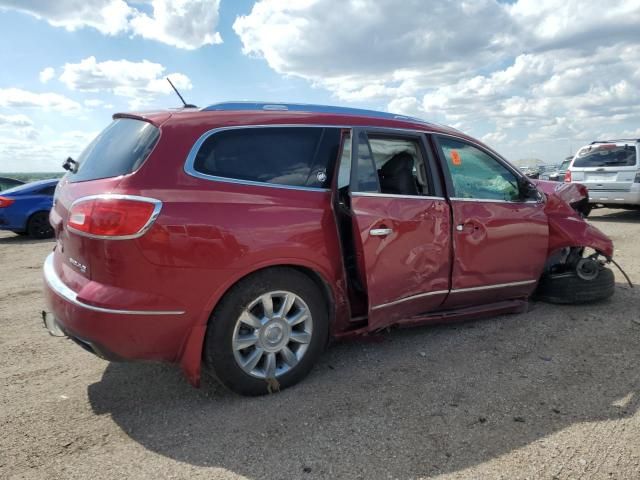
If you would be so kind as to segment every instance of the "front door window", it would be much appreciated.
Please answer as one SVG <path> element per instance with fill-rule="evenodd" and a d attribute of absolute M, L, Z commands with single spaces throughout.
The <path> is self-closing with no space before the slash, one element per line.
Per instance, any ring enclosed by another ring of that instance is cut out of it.
<path fill-rule="evenodd" d="M 517 178 L 515 174 L 495 159 L 483 151 L 469 144 L 451 138 L 441 137 L 439 141 L 443 155 L 448 165 L 454 190 L 452 197 L 466 199 L 518 201 L 520 197 Z"/>

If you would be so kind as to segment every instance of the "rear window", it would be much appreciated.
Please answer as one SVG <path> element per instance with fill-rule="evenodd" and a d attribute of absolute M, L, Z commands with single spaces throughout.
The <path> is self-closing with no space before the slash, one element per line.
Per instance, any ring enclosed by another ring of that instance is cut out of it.
<path fill-rule="evenodd" d="M 573 163 L 573 167 L 609 167 L 632 166 L 636 165 L 636 149 L 635 145 L 630 145 L 618 146 L 611 144 L 596 145 L 584 146 L 578 153 Z"/>
<path fill-rule="evenodd" d="M 193 166 L 196 171 L 204 174 L 231 179 L 283 185 L 325 188 L 329 185 L 333 166 L 337 157 L 340 141 L 340 128 L 300 127 L 268 127 L 262 128 L 232 129 L 219 132 L 206 139 L 197 154 Z"/>
<path fill-rule="evenodd" d="M 159 137 L 159 129 L 148 122 L 132 119 L 121 118 L 115 120 L 90 143 L 76 160 L 80 164 L 77 173 L 69 173 L 67 178 L 72 182 L 86 181 L 119 176 L 130 173 L 138 169 L 152 151 Z"/>

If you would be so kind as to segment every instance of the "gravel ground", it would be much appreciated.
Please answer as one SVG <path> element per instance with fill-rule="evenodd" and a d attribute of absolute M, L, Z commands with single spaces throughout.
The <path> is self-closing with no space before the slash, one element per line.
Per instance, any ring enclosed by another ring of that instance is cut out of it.
<path fill-rule="evenodd" d="M 242 398 L 229 393 L 207 380 L 201 390 L 190 387 L 175 366 L 151 364 L 110 364 L 88 354 L 68 340 L 50 337 L 41 326 L 41 263 L 54 244 L 49 241 L 32 241 L 3 232 L 0 236 L 0 327 L 0 478 L 95 479 L 117 478 L 262 479 L 367 478 L 511 479 L 526 478 L 640 478 L 640 288 L 629 289 L 617 271 L 617 291 L 610 301 L 590 306 L 556 306 L 534 303 L 528 313 L 448 326 L 397 330 L 376 339 L 332 345 L 306 382 L 279 394 L 260 398 Z M 590 220 L 614 239 L 617 260 L 640 285 L 640 212 L 596 210 Z"/>

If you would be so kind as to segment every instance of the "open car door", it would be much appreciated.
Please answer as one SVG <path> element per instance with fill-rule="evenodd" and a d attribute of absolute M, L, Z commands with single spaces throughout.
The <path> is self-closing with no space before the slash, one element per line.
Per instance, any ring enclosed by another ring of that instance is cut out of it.
<path fill-rule="evenodd" d="M 400 320 L 437 309 L 447 297 L 450 287 L 451 255 L 451 218 L 449 206 L 442 194 L 441 184 L 433 175 L 436 171 L 433 157 L 426 148 L 424 135 L 418 132 L 402 132 L 380 129 L 354 129 L 349 184 L 349 197 L 352 219 L 354 247 L 362 283 L 367 292 L 369 329 L 374 330 L 396 323 Z M 347 167 L 341 165 L 342 172 Z"/>

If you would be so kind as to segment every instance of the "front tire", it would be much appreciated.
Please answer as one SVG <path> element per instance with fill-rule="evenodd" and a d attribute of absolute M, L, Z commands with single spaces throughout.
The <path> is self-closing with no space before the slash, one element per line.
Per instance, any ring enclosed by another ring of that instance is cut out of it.
<path fill-rule="evenodd" d="M 278 267 L 259 272 L 239 282 L 225 295 L 210 317 L 205 340 L 204 359 L 212 374 L 224 385 L 231 390 L 242 395 L 261 395 L 274 392 L 291 386 L 303 379 L 313 367 L 327 342 L 328 330 L 328 310 L 324 296 L 313 280 L 303 273 L 292 269 Z"/>
<path fill-rule="evenodd" d="M 604 300 L 612 296 L 615 289 L 615 280 L 613 272 L 609 268 L 601 267 L 594 279 L 586 280 L 579 277 L 577 273 L 572 271 L 558 274 L 552 274 L 546 275 L 541 279 L 535 295 L 537 299 L 550 303 L 559 304 L 580 304 L 591 303 Z"/>

